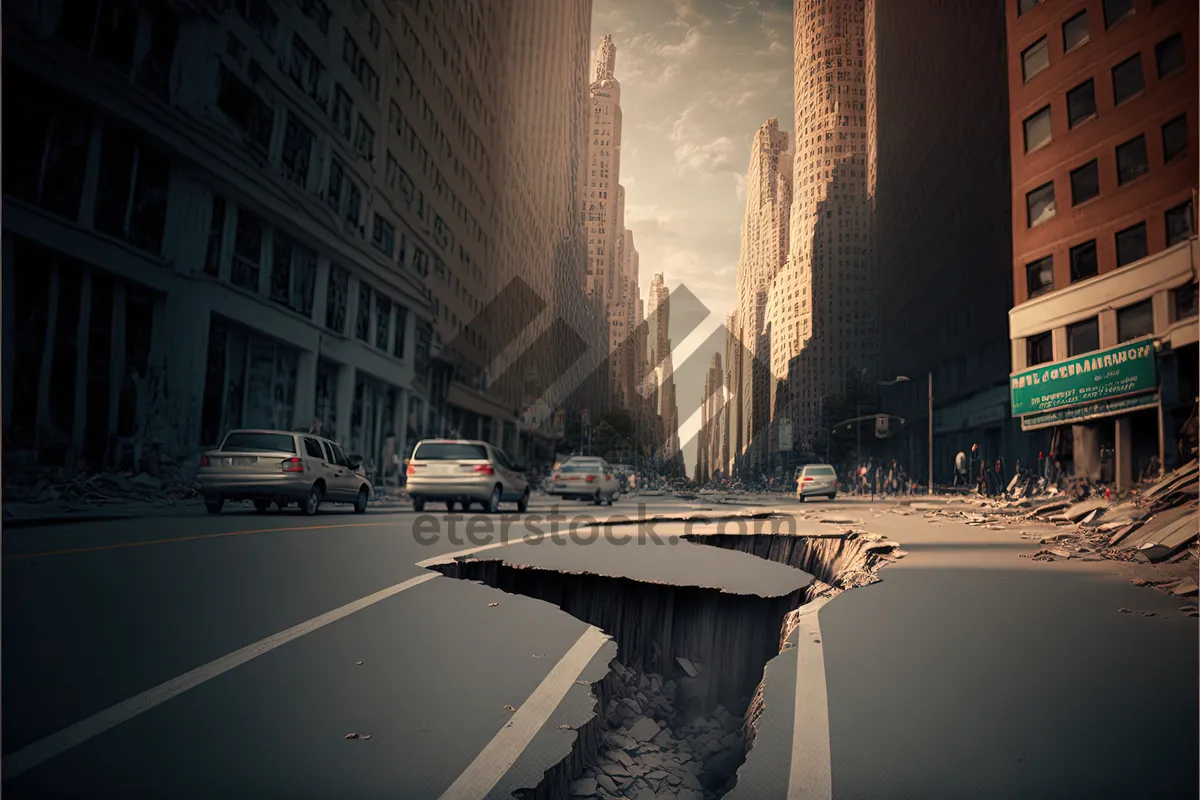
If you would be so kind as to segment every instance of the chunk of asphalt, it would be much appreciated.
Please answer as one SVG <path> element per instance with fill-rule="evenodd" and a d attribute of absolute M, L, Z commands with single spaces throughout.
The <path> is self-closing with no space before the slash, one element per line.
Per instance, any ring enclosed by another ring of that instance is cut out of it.
<path fill-rule="evenodd" d="M 635 722 L 629 729 L 629 735 L 634 739 L 640 742 L 649 742 L 659 735 L 660 729 L 656 722 L 646 717 L 642 717 Z"/>
<path fill-rule="evenodd" d="M 1189 577 L 1184 579 L 1172 590 L 1172 594 L 1179 596 L 1187 596 L 1196 595 L 1200 590 L 1200 586 L 1197 585 L 1196 581 Z"/>
<path fill-rule="evenodd" d="M 597 792 L 597 780 L 592 778 L 585 778 L 572 782 L 569 787 L 569 792 L 572 797 L 594 797 Z"/>

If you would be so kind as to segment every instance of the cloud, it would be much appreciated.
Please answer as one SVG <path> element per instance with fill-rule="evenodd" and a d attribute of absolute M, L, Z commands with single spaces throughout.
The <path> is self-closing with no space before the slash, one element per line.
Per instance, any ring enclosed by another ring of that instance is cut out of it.
<path fill-rule="evenodd" d="M 699 48 L 703 37 L 698 28 L 692 27 L 687 29 L 682 41 L 676 44 L 663 45 L 659 47 L 657 55 L 670 60 L 676 60 L 683 59 L 695 54 Z"/>
<path fill-rule="evenodd" d="M 740 173 L 734 173 L 735 191 L 739 202 L 745 203 L 746 199 L 746 178 L 744 174 Z"/>

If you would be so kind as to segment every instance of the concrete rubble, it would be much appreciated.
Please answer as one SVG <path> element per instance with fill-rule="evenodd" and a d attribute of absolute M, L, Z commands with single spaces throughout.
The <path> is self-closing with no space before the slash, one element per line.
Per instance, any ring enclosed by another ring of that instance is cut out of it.
<path fill-rule="evenodd" d="M 4 487 L 4 517 L 8 520 L 136 508 L 165 508 L 194 505 L 200 502 L 194 477 L 185 469 L 169 465 L 156 470 L 157 476 L 148 472 L 116 471 L 70 473 L 64 469 L 22 470 L 6 476 Z"/>
<path fill-rule="evenodd" d="M 733 788 L 737 768 L 743 763 L 747 747 L 745 715 L 752 698 L 743 698 L 731 709 L 718 705 L 706 716 L 697 711 L 698 684 L 705 680 L 704 665 L 679 657 L 676 674 L 669 676 L 641 673 L 614 660 L 611 665 L 613 681 L 602 716 L 603 729 L 600 755 L 569 786 L 570 797 L 641 800 L 716 800 Z"/>
<path fill-rule="evenodd" d="M 1141 584 L 1169 593 L 1190 592 L 1196 583 L 1187 576 L 1196 574 L 1200 560 L 1198 498 L 1200 466 L 1195 460 L 1156 481 L 1142 485 L 1123 495 L 1050 492 L 1033 495 L 1018 492 L 999 499 L 959 496 L 948 502 L 925 501 L 911 504 L 907 510 L 923 512 L 926 518 L 953 519 L 975 527 L 995 530 L 1021 528 L 1021 537 L 1044 546 L 1036 552 L 1022 556 L 1043 563 L 1071 559 L 1090 561 L 1108 560 L 1155 568 L 1153 579 L 1141 579 Z"/>

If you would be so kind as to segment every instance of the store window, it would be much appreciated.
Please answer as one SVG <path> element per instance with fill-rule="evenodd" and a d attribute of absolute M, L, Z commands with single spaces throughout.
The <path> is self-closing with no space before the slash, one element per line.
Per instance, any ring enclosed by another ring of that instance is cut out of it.
<path fill-rule="evenodd" d="M 1067 327 L 1068 356 L 1072 357 L 1099 350 L 1099 337 L 1098 318 L 1093 318 L 1076 323 Z"/>
<path fill-rule="evenodd" d="M 1124 342 L 1150 335 L 1154 332 L 1152 300 L 1148 299 L 1139 303 L 1117 310 L 1118 341 Z"/>

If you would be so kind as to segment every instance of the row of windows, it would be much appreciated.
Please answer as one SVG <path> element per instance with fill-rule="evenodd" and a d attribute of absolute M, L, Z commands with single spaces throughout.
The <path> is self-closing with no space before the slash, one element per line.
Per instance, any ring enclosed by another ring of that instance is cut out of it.
<path fill-rule="evenodd" d="M 1119 188 L 1149 172 L 1149 161 L 1145 134 L 1139 135 L 1116 146 L 1114 150 Z M 1054 218 L 1057 212 L 1055 185 L 1053 180 L 1031 190 L 1026 195 L 1027 227 L 1034 228 Z M 1100 195 L 1100 187 L 1098 159 L 1093 159 L 1070 171 L 1071 206 L 1076 206 Z M 1164 165 L 1186 158 L 1188 144 L 1187 115 L 1181 115 L 1164 124 L 1160 130 Z"/>
<path fill-rule="evenodd" d="M 1147 223 L 1143 221 L 1115 233 L 1115 243 L 1118 269 L 1148 256 Z M 1166 211 L 1163 218 L 1167 247 L 1186 240 L 1195 233 L 1194 209 L 1190 200 Z M 1071 247 L 1068 253 L 1070 268 L 1070 283 L 1076 283 L 1098 275 L 1097 241 L 1092 239 Z M 1026 265 L 1026 280 L 1029 299 L 1051 292 L 1055 288 L 1053 255 L 1048 255 Z"/>
<path fill-rule="evenodd" d="M 1118 23 L 1133 15 L 1135 11 L 1135 0 L 1103 0 L 1103 12 L 1105 29 L 1110 29 Z M 1022 16 L 1046 0 L 1016 0 L 1018 16 Z M 1155 8 L 1165 3 L 1168 0 L 1151 0 L 1151 7 Z"/>
<path fill-rule="evenodd" d="M 1137 53 L 1112 68 L 1113 96 L 1114 106 L 1119 106 L 1132 99 L 1145 88 L 1141 54 Z M 1091 78 L 1066 92 L 1068 129 L 1072 130 L 1081 124 L 1097 116 L 1094 79 Z M 1185 60 L 1182 35 L 1177 33 L 1159 42 L 1155 47 L 1158 78 L 1162 79 L 1181 73 L 1185 66 Z M 1048 104 L 1024 120 L 1024 149 L 1027 154 L 1052 142 L 1051 106 Z"/>
<path fill-rule="evenodd" d="M 1149 298 L 1133 305 L 1117 309 L 1116 314 L 1118 344 L 1152 335 L 1154 331 L 1153 304 Z M 1092 317 L 1067 326 L 1067 359 L 1100 350 L 1099 317 Z M 1169 307 L 1173 322 L 1197 316 L 1197 284 L 1187 284 L 1172 291 Z M 1054 362 L 1052 331 L 1047 331 L 1026 339 L 1027 367 Z"/>

